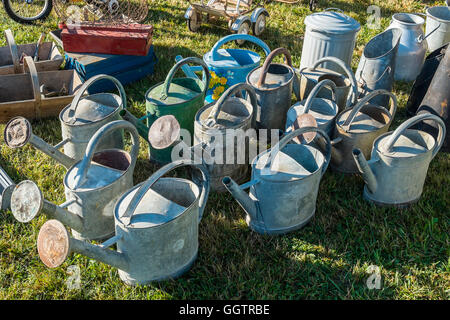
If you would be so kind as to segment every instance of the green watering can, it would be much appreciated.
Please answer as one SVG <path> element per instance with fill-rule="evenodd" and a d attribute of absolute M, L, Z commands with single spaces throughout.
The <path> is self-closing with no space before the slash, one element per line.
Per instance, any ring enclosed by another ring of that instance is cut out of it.
<path fill-rule="evenodd" d="M 148 141 L 148 135 L 149 129 L 156 120 L 162 116 L 169 115 L 173 115 L 178 122 L 181 128 L 189 131 L 192 138 L 194 129 L 194 118 L 199 108 L 203 107 L 206 92 L 208 88 L 210 80 L 210 74 L 207 66 L 201 59 L 194 57 L 188 57 L 177 62 L 172 68 L 168 74 L 164 82 L 158 84 L 150 88 L 146 94 L 146 115 L 139 119 L 135 118 L 132 114 L 123 109 L 120 114 L 123 118 L 133 123 L 142 137 Z M 203 68 L 206 75 L 203 81 L 197 78 L 184 77 L 173 79 L 176 72 L 184 65 L 189 63 L 198 64 Z M 163 164 L 172 162 L 171 156 L 172 148 L 156 149 L 149 143 L 150 160 Z M 147 120 L 146 126 L 141 121 L 145 119 Z"/>

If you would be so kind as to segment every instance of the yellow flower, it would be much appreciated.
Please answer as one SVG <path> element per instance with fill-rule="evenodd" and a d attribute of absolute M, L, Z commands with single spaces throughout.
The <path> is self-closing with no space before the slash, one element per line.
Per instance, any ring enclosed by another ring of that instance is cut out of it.
<path fill-rule="evenodd" d="M 223 86 L 219 86 L 218 88 L 217 86 L 217 92 L 218 90 L 219 94 L 223 93 L 225 89 Z"/>
<path fill-rule="evenodd" d="M 218 78 L 215 72 L 213 72 L 215 71 L 211 72 L 211 77 L 214 79 Z"/>
<path fill-rule="evenodd" d="M 220 84 L 225 85 L 227 83 L 227 79 L 225 77 L 221 77 L 220 80 Z"/>
<path fill-rule="evenodd" d="M 212 97 L 213 100 L 218 100 L 219 99 L 219 95 L 215 94 L 213 94 Z"/>
<path fill-rule="evenodd" d="M 213 91 L 215 93 L 213 94 L 220 95 L 219 88 L 220 87 L 216 87 Z"/>
<path fill-rule="evenodd" d="M 214 87 L 215 83 L 212 82 L 214 81 L 210 81 L 209 85 L 209 89 L 212 89 Z"/>

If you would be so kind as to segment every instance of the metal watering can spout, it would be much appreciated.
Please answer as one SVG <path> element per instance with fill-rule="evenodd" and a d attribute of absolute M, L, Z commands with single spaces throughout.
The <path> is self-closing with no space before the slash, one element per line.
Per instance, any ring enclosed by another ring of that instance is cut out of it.
<path fill-rule="evenodd" d="M 255 201 L 251 199 L 247 193 L 243 191 L 245 189 L 251 186 L 252 181 L 249 182 L 241 186 L 238 185 L 233 179 L 227 176 L 222 179 L 222 183 L 223 183 L 225 187 L 232 195 L 244 210 L 250 215 L 251 219 L 257 220 L 258 212 L 258 207 Z"/>
<path fill-rule="evenodd" d="M 63 141 L 56 146 L 52 146 L 33 134 L 31 125 L 29 121 L 23 117 L 18 116 L 12 119 L 8 122 L 4 130 L 4 139 L 9 148 L 19 148 L 25 146 L 28 142 L 37 149 L 51 157 L 63 165 L 67 170 L 78 161 L 66 155 L 58 150 L 67 141 Z"/>
<path fill-rule="evenodd" d="M 122 236 L 116 236 L 99 245 L 94 245 L 90 243 L 72 238 L 62 223 L 57 220 L 48 220 L 40 229 L 37 241 L 38 252 L 41 260 L 48 268 L 55 268 L 59 266 L 64 262 L 68 255 L 74 252 L 78 253 L 107 264 L 121 270 L 125 271 L 129 269 L 129 264 L 128 259 L 125 253 L 120 253 L 113 250 L 108 250 L 108 248 L 117 242 Z"/>
<path fill-rule="evenodd" d="M 148 141 L 148 137 L 149 129 L 143 122 L 128 111 L 124 109 L 119 112 L 120 116 L 125 120 L 133 124 L 136 128 L 138 132 L 141 137 Z"/>
<path fill-rule="evenodd" d="M 358 168 L 362 175 L 366 184 L 372 194 L 377 190 L 378 185 L 376 177 L 373 172 L 370 166 L 370 164 L 366 159 L 363 154 L 361 150 L 357 148 L 355 148 L 352 152 L 354 158 Z"/>

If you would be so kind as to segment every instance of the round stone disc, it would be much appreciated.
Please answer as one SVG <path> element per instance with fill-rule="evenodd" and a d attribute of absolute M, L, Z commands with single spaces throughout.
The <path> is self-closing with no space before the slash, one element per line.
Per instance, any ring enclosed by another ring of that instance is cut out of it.
<path fill-rule="evenodd" d="M 46 222 L 40 229 L 37 241 L 37 246 L 40 259 L 47 267 L 52 268 L 58 267 L 64 262 L 70 251 L 70 240 L 69 233 L 61 222 L 52 219 Z"/>
<path fill-rule="evenodd" d="M 180 136 L 180 127 L 179 123 L 173 115 L 166 115 L 157 119 L 152 125 L 149 131 L 148 139 L 152 146 L 156 149 L 163 149 L 169 147 L 174 143 L 179 140 Z"/>
<path fill-rule="evenodd" d="M 26 180 L 19 183 L 14 189 L 11 196 L 11 210 L 14 216 L 19 222 L 26 223 L 31 221 L 41 210 L 43 205 L 44 199 L 41 191 L 38 187 L 33 181 Z"/>
<path fill-rule="evenodd" d="M 24 146 L 29 140 L 31 138 L 32 130 L 31 126 L 28 120 L 23 117 L 15 117 L 8 122 L 4 130 L 4 139 L 7 145 L 11 148 L 18 148 Z"/>
<path fill-rule="evenodd" d="M 299 115 L 292 125 L 291 127 L 294 131 L 295 130 L 306 127 L 316 127 L 317 129 L 317 123 L 314 117 L 308 113 L 304 113 L 304 114 Z M 314 140 L 315 136 L 316 136 L 316 132 L 312 131 L 311 132 L 307 132 L 295 138 L 294 139 L 295 142 L 299 143 L 303 143 L 303 141 L 308 144 L 309 143 Z"/>

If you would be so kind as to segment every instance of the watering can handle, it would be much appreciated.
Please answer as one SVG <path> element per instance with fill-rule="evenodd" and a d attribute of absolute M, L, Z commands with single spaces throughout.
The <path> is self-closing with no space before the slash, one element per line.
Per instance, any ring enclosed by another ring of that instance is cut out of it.
<path fill-rule="evenodd" d="M 200 59 L 196 57 L 189 57 L 181 60 L 175 64 L 169 72 L 164 82 L 163 87 L 161 93 L 160 99 L 163 100 L 167 99 L 170 86 L 172 82 L 174 76 L 178 70 L 179 69 L 184 65 L 190 63 L 194 63 L 198 64 L 203 68 L 206 75 L 206 77 L 204 80 L 204 87 L 203 94 L 205 94 L 208 88 L 208 87 L 210 80 L 210 74 L 207 65 Z"/>
<path fill-rule="evenodd" d="M 14 67 L 14 72 L 17 73 L 21 73 L 22 71 L 20 67 L 20 58 L 18 54 L 18 48 L 16 44 L 12 33 L 10 29 L 8 29 L 4 31 L 4 32 L 7 43 L 9 47 Z"/>
<path fill-rule="evenodd" d="M 417 39 L 418 42 L 420 43 L 427 39 L 430 36 L 441 27 L 441 23 L 439 23 L 439 24 L 436 28 L 426 35 L 425 36 L 419 35 L 419 37 Z"/>
<path fill-rule="evenodd" d="M 140 142 L 139 141 L 139 135 L 135 126 L 131 123 L 127 121 L 123 120 L 117 120 L 108 123 L 103 126 L 93 135 L 88 144 L 86 149 L 84 158 L 82 159 L 80 164 L 79 169 L 74 179 L 74 189 L 79 188 L 84 182 L 87 176 L 88 171 L 91 165 L 92 159 L 99 143 L 104 137 L 112 132 L 117 130 L 124 129 L 130 132 L 132 140 L 133 145 L 130 156 L 131 156 L 131 162 L 127 170 L 130 168 L 134 168 L 138 155 Z"/>
<path fill-rule="evenodd" d="M 32 83 L 33 90 L 35 102 L 34 101 L 35 112 L 35 116 L 38 120 L 39 119 L 41 115 L 41 103 L 42 103 L 39 83 L 39 79 L 37 71 L 35 64 L 33 60 L 30 56 L 26 56 L 24 59 L 24 71 L 29 70 Z"/>
<path fill-rule="evenodd" d="M 386 95 L 390 97 L 392 102 L 390 110 L 388 111 L 391 117 L 389 123 L 386 125 L 390 125 L 395 115 L 397 108 L 397 100 L 395 95 L 388 91 L 384 89 L 379 89 L 371 92 L 360 100 L 357 105 L 353 107 L 349 115 L 345 121 L 342 127 L 346 127 L 346 131 L 348 131 L 357 113 L 361 108 L 365 106 L 367 102 L 368 102 L 375 97 L 379 95 Z M 387 108 L 382 107 L 385 109 Z"/>
<path fill-rule="evenodd" d="M 328 79 L 327 79 L 320 81 L 313 89 L 309 95 L 305 103 L 305 106 L 304 113 L 308 113 L 313 103 L 313 100 L 317 95 L 323 87 L 327 86 L 331 88 L 332 92 L 332 97 L 335 102 L 336 102 L 336 96 L 337 98 L 336 91 L 336 86 L 334 82 Z"/>
<path fill-rule="evenodd" d="M 72 121 L 75 121 L 75 114 L 80 100 L 85 91 L 93 84 L 98 81 L 103 80 L 109 80 L 113 82 L 118 90 L 122 101 L 123 110 L 127 108 L 127 103 L 125 91 L 123 86 L 119 80 L 111 76 L 103 74 L 99 74 L 101 75 L 94 76 L 89 79 L 80 87 L 71 104 L 70 109 L 68 115 L 69 118 L 72 118 Z"/>
<path fill-rule="evenodd" d="M 356 104 L 358 95 L 356 78 L 354 74 L 350 68 L 345 62 L 338 58 L 334 57 L 325 57 L 316 61 L 312 67 L 313 70 L 316 70 L 317 67 L 325 62 L 330 62 L 334 63 L 340 67 L 346 72 L 347 76 L 351 82 L 352 90 L 351 95 L 350 92 L 346 103 L 346 107 Z"/>
<path fill-rule="evenodd" d="M 293 139 L 298 136 L 307 132 L 311 132 L 311 131 L 319 133 L 326 141 L 326 149 L 325 153 L 326 153 L 325 157 L 326 161 L 324 166 L 322 168 L 322 175 L 324 174 L 327 168 L 330 161 L 331 155 L 331 143 L 330 139 L 326 133 L 322 130 L 316 127 L 303 127 L 289 133 L 280 140 L 275 146 L 271 148 L 268 155 L 266 165 L 265 163 L 264 168 L 272 167 L 272 161 L 275 157 L 277 153 L 281 150 Z"/>
<path fill-rule="evenodd" d="M 143 183 L 135 193 L 133 197 L 130 201 L 128 206 L 125 211 L 121 217 L 122 222 L 127 225 L 131 224 L 131 220 L 135 210 L 142 199 L 149 189 L 162 177 L 170 171 L 176 168 L 183 166 L 193 166 L 200 170 L 202 174 L 203 178 L 203 183 L 201 193 L 201 197 L 199 201 L 200 212 L 199 213 L 199 223 L 203 215 L 203 212 L 205 208 L 209 193 L 210 187 L 210 182 L 209 173 L 203 165 L 196 165 L 194 161 L 190 160 L 182 159 L 183 160 L 178 160 L 168 164 L 158 170 L 148 179 Z"/>
<path fill-rule="evenodd" d="M 214 105 L 211 110 L 207 119 L 208 123 L 206 124 L 210 126 L 217 123 L 217 118 L 220 112 L 225 101 L 230 97 L 238 93 L 242 90 L 245 90 L 249 94 L 251 102 L 252 108 L 253 108 L 252 113 L 256 112 L 257 103 L 257 99 L 255 91 L 249 84 L 243 83 L 238 83 L 229 88 L 219 99 Z"/>
<path fill-rule="evenodd" d="M 416 124 L 425 120 L 431 120 L 436 122 L 439 127 L 439 131 L 438 135 L 437 140 L 433 149 L 432 156 L 433 159 L 441 147 L 444 141 L 444 138 L 446 134 L 446 128 L 444 123 L 442 119 L 435 115 L 428 113 L 423 113 L 425 114 L 420 114 L 413 117 L 409 119 L 400 125 L 390 136 L 384 147 L 387 152 L 390 152 L 393 146 L 398 139 L 406 129 Z"/>
<path fill-rule="evenodd" d="M 221 59 L 218 52 L 219 48 L 223 46 L 225 43 L 230 42 L 236 40 L 243 40 L 251 42 L 257 45 L 263 49 L 267 57 L 269 55 L 271 51 L 267 44 L 258 38 L 247 34 L 233 34 L 224 37 L 217 42 L 216 43 L 212 48 L 211 51 L 212 55 L 212 59 L 216 61 Z"/>
<path fill-rule="evenodd" d="M 344 11 L 339 8 L 333 7 L 329 8 L 327 8 L 323 11 L 325 12 L 330 11 L 337 11 L 341 13 L 344 13 Z"/>
<path fill-rule="evenodd" d="M 279 55 L 283 55 L 285 56 L 287 65 L 293 68 L 292 65 L 292 60 L 290 52 L 285 48 L 278 48 L 274 50 L 273 50 L 267 57 L 262 67 L 262 71 L 260 75 L 260 77 L 257 84 L 258 87 L 262 86 L 265 82 L 266 76 L 271 63 L 274 57 Z M 295 76 L 295 72 L 294 70 L 294 74 Z"/>

